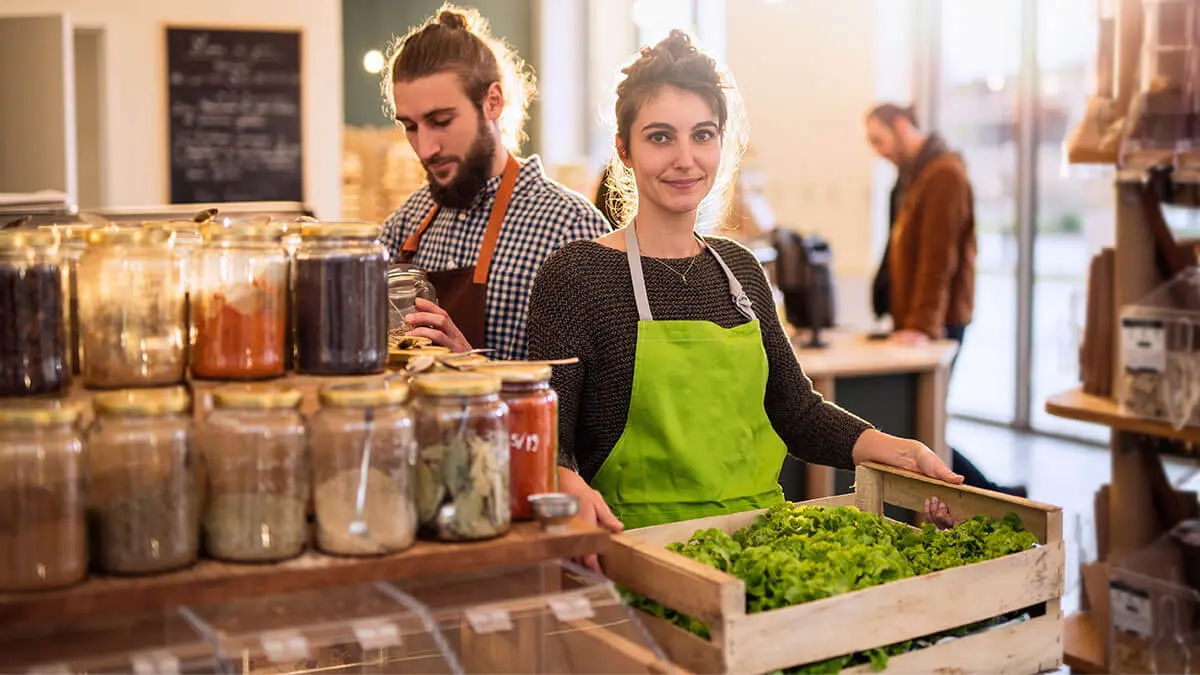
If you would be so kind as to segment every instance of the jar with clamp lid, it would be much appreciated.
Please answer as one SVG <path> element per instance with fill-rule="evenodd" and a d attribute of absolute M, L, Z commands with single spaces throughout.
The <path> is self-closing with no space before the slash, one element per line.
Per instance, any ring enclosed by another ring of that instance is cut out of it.
<path fill-rule="evenodd" d="M 425 271 L 421 268 L 410 264 L 399 263 L 390 265 L 387 272 L 388 314 L 388 324 L 389 346 L 395 348 L 400 346 L 400 338 L 413 327 L 404 320 L 406 316 L 416 311 L 416 299 L 420 298 L 436 303 L 436 292 Z"/>
<path fill-rule="evenodd" d="M 171 248 L 172 234 L 164 230 L 137 227 L 96 229 L 88 234 L 88 245 L 78 265 L 79 310 L 81 328 L 82 380 L 86 387 L 103 389 L 164 386 L 182 383 L 185 372 L 186 305 L 180 269 Z"/>
<path fill-rule="evenodd" d="M 436 373 L 415 377 L 412 385 L 416 394 L 413 406 L 414 425 L 418 444 L 418 509 L 422 526 L 436 537 L 445 540 L 479 540 L 499 536 L 508 531 L 511 523 L 508 424 L 508 410 L 499 397 L 500 381 L 495 376 L 475 373 Z"/>
<path fill-rule="evenodd" d="M 96 417 L 88 431 L 87 440 L 90 482 L 89 517 L 92 532 L 93 556 L 100 570 L 115 574 L 139 575 L 161 572 L 187 566 L 197 559 L 199 532 L 200 492 L 198 464 L 193 454 L 193 434 L 189 396 L 182 387 L 99 392 L 93 399 Z"/>
<path fill-rule="evenodd" d="M 69 387 L 71 376 L 67 352 L 68 335 L 66 325 L 68 318 L 64 288 L 65 277 L 58 252 L 59 236 L 54 231 L 36 230 L 11 230 L 0 232 L 0 396 L 23 396 L 61 393 Z"/>
<path fill-rule="evenodd" d="M 348 375 L 381 373 L 386 369 L 388 305 L 387 290 L 387 251 L 378 239 L 379 226 L 369 223 L 309 223 L 302 227 L 302 242 L 295 254 L 293 266 L 293 294 L 297 368 L 300 373 L 320 375 Z"/>
<path fill-rule="evenodd" d="M 325 552 L 343 555 L 376 555 L 404 550 L 414 543 L 418 525 L 416 498 L 416 446 L 411 417 L 405 405 L 409 387 L 396 378 L 375 383 L 328 386 L 319 393 L 321 407 L 311 421 L 314 506 L 317 545 Z"/>
<path fill-rule="evenodd" d="M 501 397 L 508 409 L 512 518 L 516 520 L 530 520 L 535 517 L 529 496 L 557 492 L 558 460 L 558 396 L 550 386 L 552 371 L 550 365 L 532 364 L 507 364 L 503 362 L 491 362 L 480 367 L 480 371 L 499 377 L 502 383 Z"/>
<path fill-rule="evenodd" d="M 88 559 L 86 527 L 86 471 L 83 454 L 83 441 L 78 426 L 81 411 L 77 406 L 49 401 L 27 402 L 0 405 L 0 591 L 24 591 L 64 587 L 80 581 L 86 575 Z"/>
<path fill-rule="evenodd" d="M 298 410 L 302 395 L 296 388 L 268 385 L 227 385 L 213 391 L 213 411 L 198 431 L 198 443 L 206 468 L 206 503 L 202 529 L 206 551 L 215 558 L 237 562 L 285 560 L 299 555 L 307 545 L 308 471 L 308 437 L 305 424 Z"/>
<path fill-rule="evenodd" d="M 192 286 L 190 290 L 190 320 L 194 333 L 191 355 L 191 372 L 196 378 L 232 380 L 273 378 L 284 375 L 287 320 L 287 254 L 281 243 L 282 229 L 270 224 L 228 223 L 207 225 L 204 231 L 204 245 L 192 254 Z"/>

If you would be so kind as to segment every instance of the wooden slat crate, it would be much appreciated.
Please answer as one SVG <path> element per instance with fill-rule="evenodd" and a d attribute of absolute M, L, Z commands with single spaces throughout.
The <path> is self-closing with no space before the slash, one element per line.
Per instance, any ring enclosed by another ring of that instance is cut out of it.
<path fill-rule="evenodd" d="M 825 660 L 957 628 L 1044 603 L 1044 616 L 889 658 L 888 672 L 936 672 L 1037 673 L 1061 666 L 1063 621 L 1060 605 L 1064 586 L 1065 554 L 1062 538 L 1062 516 L 1060 508 L 970 487 L 950 485 L 877 464 L 858 466 L 854 494 L 803 502 L 815 506 L 853 505 L 864 511 L 882 514 L 884 503 L 920 511 L 927 496 L 939 497 L 957 518 L 985 515 L 998 518 L 1013 511 L 1042 545 L 1017 554 L 901 580 L 795 606 L 751 614 L 745 611 L 745 583 L 729 574 L 664 549 L 669 542 L 687 541 L 697 529 L 718 528 L 730 533 L 752 523 L 762 511 L 707 518 L 630 531 L 616 536 L 603 564 L 605 572 L 613 581 L 675 610 L 704 622 L 712 635 L 709 641 L 643 612 L 641 618 L 671 659 L 696 673 L 761 673 Z"/>

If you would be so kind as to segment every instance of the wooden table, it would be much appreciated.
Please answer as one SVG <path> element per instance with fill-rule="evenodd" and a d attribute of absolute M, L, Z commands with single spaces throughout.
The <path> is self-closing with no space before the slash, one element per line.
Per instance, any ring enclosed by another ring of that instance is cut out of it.
<path fill-rule="evenodd" d="M 957 343 L 945 339 L 918 346 L 903 346 L 883 340 L 870 340 L 865 333 L 835 330 L 822 333 L 822 338 L 829 346 L 819 349 L 802 349 L 800 336 L 793 338 L 796 353 L 803 370 L 813 382 L 814 388 L 828 400 L 837 402 L 837 383 L 844 380 L 893 375 L 912 375 L 916 377 L 916 389 L 914 437 L 927 445 L 949 464 L 951 452 L 945 440 L 946 410 L 950 366 L 957 351 Z M 831 496 L 835 493 L 835 469 L 809 464 L 805 481 L 807 499 Z"/>

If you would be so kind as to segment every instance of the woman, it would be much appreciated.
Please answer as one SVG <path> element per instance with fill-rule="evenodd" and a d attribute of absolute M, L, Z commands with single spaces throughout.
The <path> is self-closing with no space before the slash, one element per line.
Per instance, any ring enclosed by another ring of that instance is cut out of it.
<path fill-rule="evenodd" d="M 615 531 L 770 506 L 784 500 L 778 477 L 785 455 L 846 469 L 865 461 L 876 461 L 956 483 L 962 481 L 920 442 L 890 436 L 821 398 L 802 371 L 777 316 L 765 272 L 747 249 L 724 238 L 696 236 L 696 224 L 727 199 L 744 135 L 734 96 L 712 59 L 699 52 L 684 33 L 677 30 L 628 66 L 617 90 L 617 158 L 612 165 L 611 188 L 622 191 L 618 217 L 626 227 L 596 240 L 570 243 L 545 261 L 535 280 L 530 309 L 530 357 L 536 359 L 578 356 L 581 363 L 556 369 L 553 384 L 560 397 L 560 488 L 580 497 L 583 517 Z"/>

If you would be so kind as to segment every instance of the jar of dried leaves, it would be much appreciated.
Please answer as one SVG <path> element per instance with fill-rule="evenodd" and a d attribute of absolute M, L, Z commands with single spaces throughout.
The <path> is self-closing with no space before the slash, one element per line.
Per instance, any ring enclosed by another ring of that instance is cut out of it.
<path fill-rule="evenodd" d="M 271 385 L 229 385 L 213 391 L 213 411 L 198 431 L 198 443 L 206 468 L 206 501 L 202 531 L 206 551 L 215 558 L 238 562 L 285 560 L 299 555 L 306 547 L 308 536 L 306 513 L 309 492 L 307 450 L 308 437 L 304 421 L 298 410 L 302 394 L 295 388 Z"/>
<path fill-rule="evenodd" d="M 200 500 L 198 463 L 193 453 L 193 432 L 189 396 L 182 387 L 154 389 L 122 390 L 97 394 L 93 399 L 96 417 L 87 434 L 90 477 L 89 518 L 94 559 L 101 570 L 115 574 L 139 575 L 157 573 L 186 566 L 196 561 L 198 549 Z"/>
<path fill-rule="evenodd" d="M 31 403 L 9 402 L 0 407 L 0 591 L 28 591 L 68 586 L 82 580 L 86 574 L 88 557 L 86 533 L 85 496 L 86 473 L 83 458 L 83 441 L 78 425 L 81 411 L 77 406 L 55 402 Z"/>
<path fill-rule="evenodd" d="M 404 404 L 409 388 L 397 379 L 372 384 L 331 386 L 320 391 L 321 408 L 312 420 L 312 474 L 317 546 L 327 553 L 344 555 L 372 555 L 396 552 L 410 547 L 414 542 L 418 525 L 416 498 L 416 446 L 411 417 Z"/>
<path fill-rule="evenodd" d="M 420 521 L 427 532 L 443 540 L 474 540 L 492 538 L 506 533 L 510 528 L 508 410 L 499 397 L 500 380 L 493 375 L 470 373 L 436 373 L 415 377 L 413 384 L 416 395 L 413 412 L 418 448 L 418 506 Z"/>

